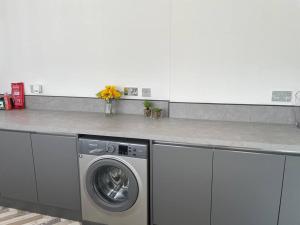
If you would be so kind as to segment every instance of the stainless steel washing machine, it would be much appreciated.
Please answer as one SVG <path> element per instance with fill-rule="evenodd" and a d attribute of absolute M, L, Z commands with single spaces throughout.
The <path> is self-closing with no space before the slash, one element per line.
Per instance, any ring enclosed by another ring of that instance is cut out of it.
<path fill-rule="evenodd" d="M 83 220 L 85 221 L 108 225 L 148 225 L 148 155 L 149 149 L 147 141 L 110 138 L 87 136 L 81 136 L 79 139 L 79 161 L 81 190 L 82 212 Z"/>

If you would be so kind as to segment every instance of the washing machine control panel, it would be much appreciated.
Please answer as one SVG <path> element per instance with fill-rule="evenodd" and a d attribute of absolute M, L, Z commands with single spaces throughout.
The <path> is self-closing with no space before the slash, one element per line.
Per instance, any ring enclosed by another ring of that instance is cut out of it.
<path fill-rule="evenodd" d="M 142 142 L 135 141 L 131 142 L 127 142 L 107 140 L 88 139 L 86 138 L 79 138 L 80 152 L 80 154 L 97 155 L 114 155 L 131 157 L 136 158 L 148 158 L 148 151 L 149 153 L 148 147 L 149 145 L 145 142 L 140 141 Z"/>

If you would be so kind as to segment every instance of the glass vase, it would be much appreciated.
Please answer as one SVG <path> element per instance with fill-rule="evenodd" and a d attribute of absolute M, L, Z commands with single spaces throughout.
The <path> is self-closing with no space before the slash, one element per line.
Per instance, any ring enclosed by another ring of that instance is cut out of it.
<path fill-rule="evenodd" d="M 105 101 L 105 108 L 104 110 L 105 116 L 112 116 L 113 114 L 113 104 L 112 100 L 107 100 L 109 101 Z"/>

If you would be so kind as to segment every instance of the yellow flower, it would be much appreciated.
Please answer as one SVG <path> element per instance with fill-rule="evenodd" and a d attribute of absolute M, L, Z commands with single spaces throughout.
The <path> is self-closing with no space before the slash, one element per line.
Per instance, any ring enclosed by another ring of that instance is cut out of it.
<path fill-rule="evenodd" d="M 98 98 L 103 99 L 107 101 L 114 99 L 120 99 L 122 95 L 122 94 L 118 89 L 117 91 L 116 87 L 111 85 L 112 86 L 106 86 L 105 89 L 97 93 L 96 95 Z"/>

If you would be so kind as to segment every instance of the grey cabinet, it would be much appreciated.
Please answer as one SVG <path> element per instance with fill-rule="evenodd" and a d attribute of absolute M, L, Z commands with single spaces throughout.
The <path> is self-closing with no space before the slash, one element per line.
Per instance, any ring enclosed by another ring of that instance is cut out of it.
<path fill-rule="evenodd" d="M 212 203 L 212 225 L 277 225 L 282 185 L 285 156 L 248 153 L 224 151 L 215 151 L 214 157 Z"/>
<path fill-rule="evenodd" d="M 210 225 L 211 194 L 212 170 L 212 165 L 213 151 L 208 149 L 179 146 L 175 146 L 160 144 L 154 144 L 153 149 L 153 164 L 152 168 L 153 174 L 153 223 L 157 225 L 180 225 L 184 224 L 193 225 Z"/>
<path fill-rule="evenodd" d="M 286 166 L 285 171 L 283 188 L 281 206 L 279 221 L 279 225 L 300 225 L 300 157 L 292 156 L 288 156 L 286 159 Z"/>
<path fill-rule="evenodd" d="M 75 137 L 32 134 L 32 143 L 35 167 L 39 202 L 46 205 L 58 207 L 76 211 L 80 210 L 80 199 L 78 167 L 78 160 L 76 146 L 76 139 Z"/>
<path fill-rule="evenodd" d="M 37 200 L 36 187 L 31 145 L 30 134 L 26 133 L 16 132 L 0 131 L 0 191 L 2 197 L 7 198 L 31 202 L 36 202 Z"/>

